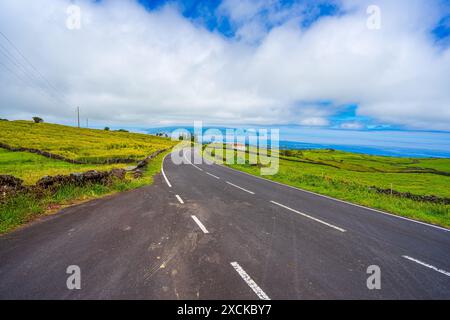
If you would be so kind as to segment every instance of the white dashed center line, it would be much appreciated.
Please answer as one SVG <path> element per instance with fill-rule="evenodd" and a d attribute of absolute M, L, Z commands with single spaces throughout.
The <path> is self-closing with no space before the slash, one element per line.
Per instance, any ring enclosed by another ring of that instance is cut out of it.
<path fill-rule="evenodd" d="M 219 177 L 212 174 L 208 172 L 205 173 L 217 179 L 221 179 Z"/>
<path fill-rule="evenodd" d="M 414 262 L 431 269 L 443 274 L 450 277 L 450 272 L 448 272 L 444 270 L 438 268 L 434 266 L 421 261 L 411 257 L 404 255 L 402 257 L 409 260 Z"/>
<path fill-rule="evenodd" d="M 176 195 L 176 197 L 181 204 L 184 204 L 184 202 L 179 195 Z"/>
<path fill-rule="evenodd" d="M 274 201 L 269 201 L 272 203 L 286 209 L 296 213 L 310 219 L 328 226 L 342 232 L 346 232 L 346 230 L 328 223 L 301 212 L 286 206 L 281 204 Z"/>
<path fill-rule="evenodd" d="M 228 181 L 226 183 L 239 189 L 251 194 L 255 194 L 255 193 L 246 189 L 236 185 Z"/>
<path fill-rule="evenodd" d="M 205 234 L 208 234 L 209 232 L 206 228 L 196 216 L 192 215 L 191 217 Z"/>
<path fill-rule="evenodd" d="M 266 294 L 253 280 L 237 262 L 232 262 L 230 263 L 237 272 L 241 277 L 247 284 L 256 294 L 261 300 L 270 300 L 270 299 Z"/>
<path fill-rule="evenodd" d="M 200 171 L 202 171 L 204 170 L 194 164 L 187 158 L 185 154 L 184 153 L 184 157 L 187 161 L 187 162 L 193 166 Z"/>

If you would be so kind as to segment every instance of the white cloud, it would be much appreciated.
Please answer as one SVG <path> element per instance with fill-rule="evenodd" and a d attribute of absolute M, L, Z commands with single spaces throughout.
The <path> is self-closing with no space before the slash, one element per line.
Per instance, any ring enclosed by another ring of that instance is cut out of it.
<path fill-rule="evenodd" d="M 252 44 L 260 42 L 267 34 L 268 28 L 282 24 L 294 19 L 298 21 L 303 18 L 302 14 L 306 16 L 306 4 L 300 4 L 284 5 L 278 0 L 223 0 L 217 10 L 218 17 L 224 17 L 229 19 L 236 29 L 236 37 L 239 41 Z"/>
<path fill-rule="evenodd" d="M 363 128 L 365 126 L 361 123 L 357 122 L 343 122 L 345 123 L 341 123 L 339 127 L 342 129 L 353 130 L 358 130 Z"/>
<path fill-rule="evenodd" d="M 167 6 L 158 11 L 148 12 L 134 1 L 104 1 L 100 3 L 80 0 L 83 21 L 81 30 L 69 30 L 65 27 L 67 0 L 3 0 L 0 5 L 0 30 L 7 34 L 48 79 L 64 94 L 70 107 L 56 104 L 34 89 L 26 88 L 9 73 L 4 71 L 1 64 L 6 64 L 17 72 L 21 72 L 0 53 L 0 96 L 2 117 L 20 117 L 38 114 L 48 119 L 62 120 L 73 116 L 75 106 L 80 105 L 84 113 L 94 121 L 147 124 L 185 122 L 195 119 L 218 123 L 295 123 L 313 125 L 328 125 L 328 118 L 337 108 L 323 106 L 318 101 L 332 101 L 335 106 L 350 103 L 359 105 L 357 114 L 374 118 L 381 122 L 403 125 L 413 128 L 448 130 L 450 122 L 450 50 L 436 45 L 429 32 L 439 19 L 439 11 L 428 1 L 377 1 L 382 13 L 382 30 L 375 31 L 366 29 L 366 7 L 370 1 L 343 0 L 344 16 L 322 18 L 306 30 L 298 26 L 305 14 L 301 9 L 288 12 L 282 8 L 265 16 L 276 26 L 269 31 L 263 27 L 259 12 L 274 2 L 244 2 L 233 11 L 222 6 L 222 14 L 230 15 L 239 25 L 236 39 L 229 39 L 193 24 L 181 15 L 175 7 Z"/>
<path fill-rule="evenodd" d="M 305 118 L 300 120 L 299 124 L 305 126 L 326 126 L 330 123 L 329 122 L 326 118 L 316 117 L 312 117 L 308 118 Z"/>

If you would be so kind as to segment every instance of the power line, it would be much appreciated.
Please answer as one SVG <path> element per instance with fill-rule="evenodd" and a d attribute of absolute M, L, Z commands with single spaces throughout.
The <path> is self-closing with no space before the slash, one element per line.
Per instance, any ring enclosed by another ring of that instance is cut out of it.
<path fill-rule="evenodd" d="M 20 64 L 20 60 L 19 62 L 16 57 L 14 57 L 0 42 L 0 53 L 10 62 L 17 68 L 14 69 L 18 70 L 30 79 L 32 80 L 30 81 L 34 81 L 35 80 L 31 78 L 29 74 L 27 74 L 27 70 Z"/>
<path fill-rule="evenodd" d="M 30 61 L 22 52 L 4 33 L 0 31 L 0 34 L 20 56 L 28 65 L 24 65 L 13 53 L 9 51 L 7 47 L 0 43 L 0 47 L 4 56 L 11 62 L 16 65 L 18 69 L 22 71 L 30 80 L 33 86 L 35 81 L 39 89 L 57 101 L 69 107 L 69 105 L 65 102 L 64 95 L 60 93 L 58 89 L 46 78 L 42 74 Z"/>
<path fill-rule="evenodd" d="M 7 49 L 3 47 L 1 43 L 0 44 L 0 53 L 10 62 L 14 65 L 16 70 L 20 71 L 21 76 L 24 75 L 28 78 L 28 80 L 27 84 L 30 86 L 34 86 L 36 88 L 33 83 L 36 80 L 27 72 L 26 68 L 22 65 L 20 63 Z M 13 72 L 13 69 L 9 69 L 10 72 Z M 38 87 L 38 89 L 43 89 L 40 87 Z"/>
<path fill-rule="evenodd" d="M 14 45 L 14 44 L 4 33 L 0 31 L 0 35 L 8 41 L 8 42 L 19 54 L 31 67 L 44 81 L 44 82 L 48 84 L 48 86 L 54 90 L 59 93 L 59 90 L 36 68 L 33 64 L 23 53 L 18 47 Z"/>
<path fill-rule="evenodd" d="M 0 65 L 4 67 L 3 68 L 15 76 L 19 81 L 23 82 L 26 86 L 30 86 L 30 84 L 20 76 L 16 73 L 15 74 L 14 70 L 9 67 L 1 61 L 0 60 Z"/>
<path fill-rule="evenodd" d="M 29 76 L 29 74 L 23 72 L 21 73 L 16 72 L 13 68 L 10 67 L 6 64 L 0 61 L 0 63 L 3 67 L 5 69 L 15 76 L 19 81 L 23 82 L 24 85 L 38 91 L 45 96 L 51 97 L 52 98 L 56 100 L 57 102 L 56 97 L 53 97 L 50 93 L 46 91 L 41 87 L 33 83 L 33 79 Z M 11 60 L 7 55 L 6 57 L 7 59 Z M 1 53 L 5 56 L 5 55 L 1 50 L 0 53 Z M 26 77 L 23 76 L 25 75 Z"/>
<path fill-rule="evenodd" d="M 52 98 L 59 103 L 66 104 L 63 100 L 47 89 L 41 85 L 39 79 L 37 79 L 35 75 L 29 72 L 25 66 L 4 46 L 0 42 L 0 53 L 6 58 L 5 62 L 9 62 L 13 64 L 16 68 L 15 69 L 20 72 L 20 77 L 11 69 L 7 69 L 13 73 L 23 81 L 27 85 L 40 91 L 45 95 L 47 95 Z M 22 76 L 26 77 L 28 81 L 23 80 Z"/>
<path fill-rule="evenodd" d="M 55 100 L 56 102 L 65 104 L 65 102 L 59 99 L 50 92 L 49 92 L 39 85 L 35 83 L 35 78 L 31 77 L 29 73 L 27 73 L 26 69 L 21 69 L 20 64 L 4 52 L 0 50 L 1 54 L 6 57 L 5 62 L 12 62 L 16 67 L 15 69 L 10 67 L 6 64 L 2 62 L 2 66 L 11 73 L 22 82 L 24 83 L 24 85 L 36 90 L 43 94 L 45 96 L 47 96 Z M 15 72 L 20 71 L 22 72 Z"/>

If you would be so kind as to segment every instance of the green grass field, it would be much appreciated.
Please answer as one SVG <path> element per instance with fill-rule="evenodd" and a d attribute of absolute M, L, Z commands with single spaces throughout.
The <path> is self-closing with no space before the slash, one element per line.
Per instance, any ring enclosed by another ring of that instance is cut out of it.
<path fill-rule="evenodd" d="M 263 176 L 265 178 L 355 203 L 383 210 L 403 216 L 443 226 L 450 227 L 450 205 L 420 201 L 377 193 L 369 188 L 373 186 L 384 189 L 392 189 L 401 192 L 408 192 L 419 195 L 433 195 L 443 198 L 450 198 L 450 176 L 446 175 L 450 172 L 450 159 L 417 159 L 374 156 L 330 150 L 307 150 L 297 151 L 280 151 L 279 172 L 271 176 Z M 260 168 L 254 165 L 250 165 L 248 161 L 244 164 L 234 164 L 228 166 L 255 175 L 260 175 Z"/>
<path fill-rule="evenodd" d="M 164 149 L 173 145 L 173 143 L 170 139 L 142 134 L 88 129 L 71 127 L 54 124 L 41 123 L 37 124 L 30 121 L 0 121 L 0 142 L 8 145 L 12 147 L 20 147 L 37 149 L 66 157 L 66 158 L 88 163 L 93 163 L 105 161 L 109 159 L 132 159 L 139 160 L 144 158 L 156 150 Z"/>
<path fill-rule="evenodd" d="M 281 169 L 289 171 L 313 175 L 320 177 L 327 177 L 344 182 L 360 184 L 366 186 L 374 186 L 386 189 L 392 188 L 400 192 L 409 192 L 420 195 L 433 195 L 450 198 L 450 159 L 415 159 L 374 156 L 329 150 L 294 151 L 295 156 L 288 157 L 281 155 Z"/>
<path fill-rule="evenodd" d="M 35 219 L 43 215 L 53 213 L 67 206 L 112 194 L 126 191 L 152 184 L 154 175 L 160 172 L 161 164 L 164 157 L 169 151 L 159 155 L 150 162 L 146 169 L 142 178 L 136 179 L 129 177 L 124 181 L 117 181 L 109 185 L 96 184 L 84 186 L 66 186 L 60 189 L 54 194 L 48 195 L 42 198 L 38 198 L 31 194 L 25 194 L 12 198 L 5 203 L 0 203 L 0 234 L 13 230 L 19 226 Z"/>
<path fill-rule="evenodd" d="M 20 147 L 36 149 L 53 153 L 71 159 L 86 162 L 86 164 L 74 164 L 66 161 L 51 159 L 35 153 L 10 151 L 0 148 L 0 174 L 12 175 L 23 180 L 25 184 L 31 185 L 44 176 L 49 175 L 65 175 L 76 172 L 83 172 L 91 170 L 106 171 L 111 169 L 128 167 L 133 164 L 94 164 L 112 159 L 130 159 L 141 160 L 155 151 L 170 148 L 176 144 L 169 139 L 140 134 L 76 128 L 51 124 L 36 124 L 26 121 L 0 121 L 0 142 L 13 147 Z M 31 194 L 23 194 L 13 198 L 4 203 L 0 204 L 0 233 L 9 231 L 47 212 L 78 202 L 140 187 L 152 183 L 154 174 L 160 171 L 162 159 L 168 151 L 153 159 L 146 168 L 143 177 L 135 179 L 129 174 L 124 181 L 116 181 L 110 185 L 66 186 L 54 193 L 38 198 Z"/>
<path fill-rule="evenodd" d="M 74 164 L 63 161 L 51 159 L 43 156 L 27 152 L 14 152 L 0 148 L 0 174 L 12 175 L 23 180 L 26 185 L 30 185 L 35 183 L 44 176 L 65 175 L 76 172 L 83 172 L 91 170 L 100 170 L 107 171 L 116 168 L 123 168 L 129 166 L 125 164 L 104 165 L 84 164 Z"/>
<path fill-rule="evenodd" d="M 264 177 L 269 179 L 370 207 L 379 209 L 403 216 L 443 226 L 450 227 L 450 206 L 446 204 L 412 200 L 407 198 L 377 193 L 370 187 L 375 187 L 420 195 L 430 195 L 450 199 L 450 159 L 425 159 L 384 157 L 350 153 L 332 150 L 281 150 L 280 155 L 280 166 L 277 174 Z M 13 175 L 24 180 L 26 184 L 32 184 L 42 177 L 48 175 L 66 174 L 91 170 L 107 170 L 126 167 L 131 164 L 95 164 L 113 159 L 131 159 L 140 160 L 157 150 L 173 147 L 176 143 L 168 139 L 141 134 L 76 128 L 51 124 L 37 124 L 27 121 L 0 121 L 0 142 L 13 147 L 22 147 L 43 150 L 75 160 L 86 162 L 86 164 L 75 164 L 27 152 L 14 152 L 0 148 L 0 174 Z M 81 187 L 68 186 L 42 199 L 36 199 L 31 195 L 22 195 L 0 205 L 0 233 L 5 232 L 46 212 L 50 208 L 62 206 L 76 202 L 139 187 L 151 183 L 153 175 L 159 171 L 164 153 L 151 161 L 142 179 L 137 179 L 127 176 L 126 181 L 118 181 L 109 186 L 96 185 Z M 260 167 L 247 163 L 239 165 L 235 164 L 229 166 L 255 175 L 260 175 Z"/>

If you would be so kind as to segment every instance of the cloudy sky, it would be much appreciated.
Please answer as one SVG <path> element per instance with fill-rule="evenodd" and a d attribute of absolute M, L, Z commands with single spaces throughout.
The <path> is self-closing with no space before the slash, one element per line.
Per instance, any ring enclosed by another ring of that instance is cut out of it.
<path fill-rule="evenodd" d="M 347 130 L 363 130 L 385 128 L 401 130 L 437 130 L 450 131 L 450 1 L 436 0 L 331 0 L 323 1 L 247 0 L 163 1 L 103 0 L 99 1 L 39 0 L 1 0 L 0 8 L 0 117 L 12 119 L 29 118 L 36 114 L 52 122 L 71 123 L 75 120 L 75 107 L 80 105 L 83 118 L 88 117 L 93 124 L 143 125 L 160 125 L 183 124 L 198 120 L 211 124 L 287 124 Z M 80 7 L 80 29 L 75 22 L 77 15 L 73 5 Z"/>

